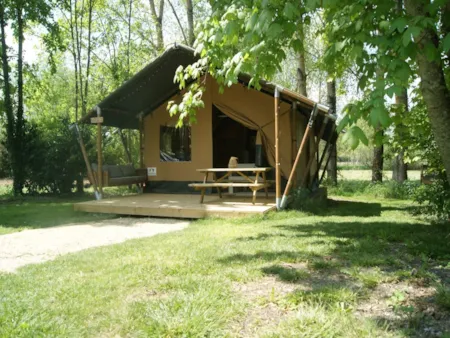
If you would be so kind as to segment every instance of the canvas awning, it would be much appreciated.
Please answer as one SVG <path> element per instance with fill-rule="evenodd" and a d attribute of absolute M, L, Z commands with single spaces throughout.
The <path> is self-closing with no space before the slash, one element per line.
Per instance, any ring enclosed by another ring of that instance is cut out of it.
<path fill-rule="evenodd" d="M 179 65 L 186 66 L 192 64 L 198 59 L 192 48 L 183 45 L 175 44 L 154 60 L 121 86 L 96 105 L 101 109 L 104 120 L 103 125 L 116 127 L 124 129 L 139 129 L 139 116 L 146 116 L 179 92 L 179 84 L 174 82 L 174 76 Z M 315 101 L 282 87 L 281 94 L 281 100 L 290 103 L 296 103 L 298 111 L 308 116 L 314 107 Z M 325 116 L 330 116 L 322 139 L 329 139 L 330 134 L 335 132 L 335 118 L 330 115 L 327 107 L 319 104 L 319 113 L 314 128 L 319 129 L 325 119 Z M 273 97 L 277 85 L 266 81 L 260 81 L 261 91 Z M 90 118 L 97 115 L 96 109 L 92 109 L 87 115 L 80 120 L 81 123 L 90 123 Z M 247 85 L 251 77 L 245 74 L 240 74 L 239 81 Z M 336 137 L 331 137 L 332 143 Z"/>

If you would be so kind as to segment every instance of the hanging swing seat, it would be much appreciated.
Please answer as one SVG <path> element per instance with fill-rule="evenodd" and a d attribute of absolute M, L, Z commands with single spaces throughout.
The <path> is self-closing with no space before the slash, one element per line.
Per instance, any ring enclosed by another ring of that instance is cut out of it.
<path fill-rule="evenodd" d="M 103 187 L 124 186 L 136 184 L 140 186 L 147 182 L 147 174 L 146 169 L 136 169 L 130 164 L 126 165 L 102 165 L 102 183 Z M 98 171 L 97 170 L 98 168 L 96 163 L 92 164 L 92 169 L 95 180 L 98 182 L 97 175 Z"/>

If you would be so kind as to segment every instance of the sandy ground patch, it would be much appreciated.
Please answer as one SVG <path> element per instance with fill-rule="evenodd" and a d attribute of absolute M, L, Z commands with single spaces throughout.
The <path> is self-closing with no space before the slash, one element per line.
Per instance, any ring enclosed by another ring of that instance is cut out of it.
<path fill-rule="evenodd" d="M 20 232 L 0 236 L 0 271 L 13 272 L 18 268 L 30 264 L 40 263 L 51 260 L 63 254 L 80 251 L 88 248 L 109 245 L 136 238 L 148 237 L 185 228 L 190 222 L 171 219 L 141 218 L 120 218 L 98 222 L 68 225 L 51 228 L 27 230 Z"/>

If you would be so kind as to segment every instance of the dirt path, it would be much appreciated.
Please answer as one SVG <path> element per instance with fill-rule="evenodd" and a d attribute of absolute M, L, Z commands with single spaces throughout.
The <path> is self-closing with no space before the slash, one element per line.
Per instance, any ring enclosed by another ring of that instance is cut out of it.
<path fill-rule="evenodd" d="M 189 222 L 170 219 L 140 218 L 120 218 L 93 223 L 75 224 L 52 228 L 28 230 L 0 236 L 0 271 L 13 272 L 18 268 L 25 265 L 39 263 L 54 259 L 60 255 L 83 250 L 88 248 L 109 245 L 135 238 L 148 237 L 159 234 L 184 229 Z"/>

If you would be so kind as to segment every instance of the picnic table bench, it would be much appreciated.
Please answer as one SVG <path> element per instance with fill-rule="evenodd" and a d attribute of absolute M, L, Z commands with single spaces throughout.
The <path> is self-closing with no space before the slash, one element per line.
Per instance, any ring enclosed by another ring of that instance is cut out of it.
<path fill-rule="evenodd" d="M 204 173 L 204 178 L 203 183 L 193 183 L 188 186 L 201 191 L 200 203 L 203 203 L 205 193 L 207 188 L 216 188 L 220 198 L 222 198 L 222 194 L 221 189 L 224 188 L 236 187 L 249 188 L 253 193 L 252 203 L 255 204 L 256 200 L 256 194 L 258 190 L 265 189 L 266 198 L 268 198 L 268 188 L 270 184 L 266 177 L 266 173 L 272 169 L 268 167 L 256 167 L 252 168 L 215 168 L 197 169 L 198 172 Z M 245 181 L 233 182 L 230 176 L 234 174 L 240 175 Z M 208 182 L 208 178 L 211 173 L 212 175 L 213 182 Z M 217 179 L 217 173 L 226 173 L 221 177 Z M 253 173 L 255 177 L 249 177 L 248 173 Z"/>

